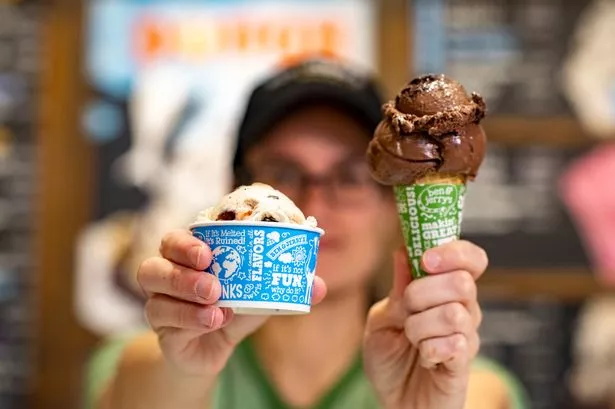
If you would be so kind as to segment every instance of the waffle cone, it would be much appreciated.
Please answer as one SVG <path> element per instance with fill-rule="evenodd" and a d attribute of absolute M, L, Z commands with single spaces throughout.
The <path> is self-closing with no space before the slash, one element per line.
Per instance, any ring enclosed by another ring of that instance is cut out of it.
<path fill-rule="evenodd" d="M 416 180 L 414 184 L 450 184 L 457 185 L 466 183 L 466 177 L 460 175 L 448 174 L 430 173 Z"/>

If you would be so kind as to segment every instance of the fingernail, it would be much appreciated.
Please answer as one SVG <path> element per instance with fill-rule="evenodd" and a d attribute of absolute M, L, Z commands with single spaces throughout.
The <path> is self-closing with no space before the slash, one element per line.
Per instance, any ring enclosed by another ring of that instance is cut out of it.
<path fill-rule="evenodd" d="M 437 252 L 433 251 L 426 251 L 423 257 L 423 263 L 426 269 L 436 269 L 439 265 L 441 261 L 441 258 Z"/>
<path fill-rule="evenodd" d="M 210 328 L 213 327 L 215 319 L 215 309 L 209 308 L 207 309 L 202 311 L 200 315 L 201 322 L 206 326 Z"/>
<path fill-rule="evenodd" d="M 199 264 L 202 252 L 203 246 L 194 246 L 196 247 L 191 248 L 189 252 L 189 257 L 193 264 L 196 268 Z"/>
<path fill-rule="evenodd" d="M 213 284 L 212 284 L 208 286 L 207 284 L 207 280 L 204 278 L 200 278 L 197 283 L 196 288 L 196 292 L 199 297 L 204 299 L 205 300 L 210 300 L 213 294 L 214 288 Z"/>

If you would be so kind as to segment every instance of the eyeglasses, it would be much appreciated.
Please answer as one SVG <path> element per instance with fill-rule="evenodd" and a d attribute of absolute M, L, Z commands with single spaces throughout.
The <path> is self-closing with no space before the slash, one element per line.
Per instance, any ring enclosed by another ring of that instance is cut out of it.
<path fill-rule="evenodd" d="M 258 166 L 252 166 L 248 171 L 251 181 L 265 183 L 279 190 L 296 203 L 300 203 L 305 200 L 308 190 L 312 187 L 319 187 L 323 189 L 327 198 L 333 203 L 348 206 L 360 206 L 367 201 L 374 199 L 379 192 L 379 186 L 375 183 L 370 174 L 367 165 L 362 161 L 349 161 L 336 166 L 325 174 L 317 175 L 311 174 L 299 165 L 285 160 L 272 159 Z"/>

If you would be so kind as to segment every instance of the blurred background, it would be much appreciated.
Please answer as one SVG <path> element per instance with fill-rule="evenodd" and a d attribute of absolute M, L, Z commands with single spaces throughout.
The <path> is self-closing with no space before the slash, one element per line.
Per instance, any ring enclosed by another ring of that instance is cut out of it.
<path fill-rule="evenodd" d="M 484 123 L 491 145 L 477 181 L 470 185 L 464 217 L 463 236 L 487 248 L 492 267 L 479 286 L 484 307 L 483 352 L 508 366 L 528 389 L 535 409 L 615 408 L 615 234 L 615 52 L 615 0 L 151 0 L 0 0 L 0 409 L 79 408 L 84 391 L 84 363 L 102 337 L 139 326 L 143 315 L 139 305 L 125 290 L 117 271 L 133 271 L 143 258 L 156 251 L 160 234 L 183 223 L 225 191 L 236 122 L 251 86 L 278 65 L 301 54 L 318 52 L 347 59 L 378 74 L 389 97 L 413 75 L 443 71 L 486 98 L 490 114 Z"/>

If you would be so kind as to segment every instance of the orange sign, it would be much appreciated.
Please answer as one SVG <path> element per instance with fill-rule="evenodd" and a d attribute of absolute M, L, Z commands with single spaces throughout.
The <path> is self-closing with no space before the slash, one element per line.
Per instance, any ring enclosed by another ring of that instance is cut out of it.
<path fill-rule="evenodd" d="M 141 64 L 160 58 L 189 62 L 200 62 L 214 56 L 270 53 L 284 58 L 289 56 L 315 54 L 337 55 L 341 54 L 345 29 L 342 23 L 326 20 L 309 20 L 303 19 L 283 21 L 249 20 L 236 20 L 224 21 L 209 19 L 177 20 L 166 20 L 150 17 L 144 17 L 138 21 L 134 29 L 134 39 L 135 55 Z"/>

